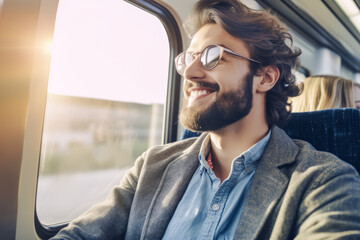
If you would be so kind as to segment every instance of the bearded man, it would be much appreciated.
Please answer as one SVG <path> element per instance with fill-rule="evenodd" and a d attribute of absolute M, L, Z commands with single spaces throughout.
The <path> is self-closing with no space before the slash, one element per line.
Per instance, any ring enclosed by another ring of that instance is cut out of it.
<path fill-rule="evenodd" d="M 298 62 L 299 50 L 290 48 L 291 36 L 277 18 L 266 11 L 253 11 L 237 0 L 201 0 L 196 3 L 193 13 L 187 22 L 188 32 L 193 35 L 189 48 L 175 59 L 176 69 L 184 78 L 184 103 L 180 121 L 185 128 L 204 133 L 199 137 L 151 148 L 138 158 L 135 165 L 111 194 L 106 201 L 94 207 L 63 229 L 54 239 L 292 239 L 360 239 L 360 178 L 355 169 L 331 154 L 317 151 L 309 143 L 291 139 L 278 126 L 285 122 L 289 114 L 288 97 L 296 96 L 300 91 L 291 72 Z"/>

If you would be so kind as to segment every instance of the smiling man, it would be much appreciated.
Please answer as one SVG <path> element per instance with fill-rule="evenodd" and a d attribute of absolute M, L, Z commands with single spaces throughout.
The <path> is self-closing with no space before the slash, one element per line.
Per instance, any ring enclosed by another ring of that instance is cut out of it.
<path fill-rule="evenodd" d="M 131 169 L 105 202 L 97 205 L 72 222 L 54 238 L 59 239 L 267 239 L 360 239 L 360 178 L 355 169 L 329 153 L 319 152 L 306 142 L 290 139 L 277 125 L 284 123 L 289 115 L 288 97 L 296 96 L 300 91 L 290 70 L 297 65 L 300 50 L 291 48 L 291 37 L 278 19 L 266 11 L 254 11 L 235 0 L 214 1 L 210 0 L 199 0 L 187 24 L 192 40 L 189 48 L 175 59 L 177 71 L 184 77 L 184 103 L 180 121 L 187 129 L 204 133 L 199 137 L 151 148 L 137 159 L 135 166 Z"/>

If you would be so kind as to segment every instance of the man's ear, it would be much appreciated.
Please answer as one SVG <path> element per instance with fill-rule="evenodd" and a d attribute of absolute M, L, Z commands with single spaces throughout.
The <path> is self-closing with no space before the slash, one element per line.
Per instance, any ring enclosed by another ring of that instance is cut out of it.
<path fill-rule="evenodd" d="M 259 76 L 260 75 L 261 76 L 261 80 L 258 83 L 256 89 L 259 92 L 266 92 L 273 88 L 274 84 L 275 85 L 279 78 L 280 74 L 279 68 L 273 65 L 272 65 L 270 66 L 266 66 L 262 68 L 259 70 L 257 75 Z"/>

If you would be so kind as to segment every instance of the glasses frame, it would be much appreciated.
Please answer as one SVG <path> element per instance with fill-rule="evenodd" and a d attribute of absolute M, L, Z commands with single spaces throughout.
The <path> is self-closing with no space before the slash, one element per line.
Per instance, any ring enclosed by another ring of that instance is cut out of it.
<path fill-rule="evenodd" d="M 224 52 L 225 52 L 237 57 L 260 64 L 262 64 L 261 62 L 251 58 L 246 57 L 234 52 L 231 50 L 223 46 L 219 45 L 208 45 L 200 52 L 196 53 L 186 52 L 186 51 L 179 54 L 175 59 L 175 64 L 177 72 L 181 75 L 183 75 L 185 71 L 185 70 L 190 64 L 186 66 L 185 67 L 183 71 L 179 71 L 177 65 L 178 67 L 178 59 L 183 56 L 183 55 L 188 54 L 192 57 L 192 61 L 191 64 L 196 58 L 196 57 L 200 56 L 200 62 L 204 69 L 209 70 L 214 69 L 220 62 L 223 56 Z M 204 53 L 206 49 L 210 48 L 212 47 L 218 47 L 220 50 L 219 59 L 214 66 L 210 67 L 205 67 L 201 59 L 202 54 Z"/>

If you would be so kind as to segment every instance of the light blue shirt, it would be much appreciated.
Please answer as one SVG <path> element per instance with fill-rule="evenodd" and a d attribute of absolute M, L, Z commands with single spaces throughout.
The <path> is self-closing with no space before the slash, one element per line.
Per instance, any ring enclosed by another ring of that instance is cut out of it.
<path fill-rule="evenodd" d="M 229 177 L 220 185 L 220 180 L 210 168 L 206 161 L 210 146 L 210 136 L 204 139 L 199 154 L 199 165 L 192 178 L 182 198 L 177 207 L 164 235 L 163 239 L 167 239 L 171 240 L 178 239 L 207 239 L 233 239 L 241 215 L 242 209 L 245 203 L 249 187 L 256 169 L 256 163 L 260 158 L 266 146 L 271 134 L 271 129 L 268 134 L 261 140 L 233 160 Z"/>

